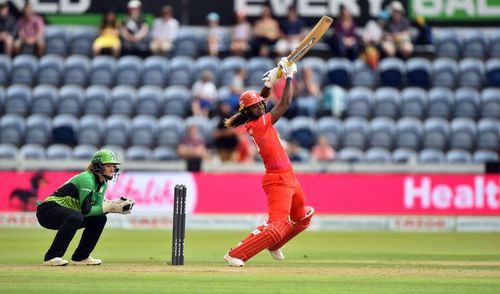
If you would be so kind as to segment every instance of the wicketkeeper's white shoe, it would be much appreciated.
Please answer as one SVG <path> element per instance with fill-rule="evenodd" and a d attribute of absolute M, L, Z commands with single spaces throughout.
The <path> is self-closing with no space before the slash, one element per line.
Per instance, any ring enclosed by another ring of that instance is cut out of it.
<path fill-rule="evenodd" d="M 68 263 L 68 261 L 63 259 L 59 257 L 56 257 L 49 260 L 45 261 L 44 261 L 43 265 L 50 266 L 66 266 Z"/>
<path fill-rule="evenodd" d="M 273 258 L 278 261 L 281 261 L 285 259 L 285 257 L 283 253 L 283 247 L 280 248 L 273 251 L 269 250 L 270 253 Z"/>
<path fill-rule="evenodd" d="M 100 265 L 102 262 L 102 260 L 93 258 L 94 257 L 89 256 L 89 257 L 85 259 L 80 261 L 76 261 L 72 260 L 72 264 L 75 265 Z"/>
<path fill-rule="evenodd" d="M 240 259 L 232 257 L 229 255 L 229 251 L 225 254 L 224 258 L 227 263 L 231 266 L 236 267 L 243 267 L 245 262 Z"/>

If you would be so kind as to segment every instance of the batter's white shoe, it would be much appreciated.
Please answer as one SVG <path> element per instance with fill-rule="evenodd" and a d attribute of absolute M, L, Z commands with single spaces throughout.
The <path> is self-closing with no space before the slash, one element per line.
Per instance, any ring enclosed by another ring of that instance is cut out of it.
<path fill-rule="evenodd" d="M 232 257 L 229 255 L 229 251 L 225 254 L 224 258 L 227 263 L 231 266 L 236 267 L 243 267 L 245 262 L 240 259 Z"/>
<path fill-rule="evenodd" d="M 280 248 L 273 251 L 269 250 L 270 253 L 273 258 L 278 261 L 281 261 L 285 259 L 285 257 L 283 253 L 283 247 Z"/>
<path fill-rule="evenodd" d="M 43 265 L 48 266 L 66 266 L 68 263 L 68 261 L 63 259 L 59 257 L 56 257 L 49 260 L 45 261 L 44 261 Z"/>
<path fill-rule="evenodd" d="M 93 258 L 94 257 L 89 256 L 89 257 L 85 259 L 80 261 L 76 261 L 72 260 L 72 264 L 75 265 L 100 265 L 102 262 L 102 260 Z"/>

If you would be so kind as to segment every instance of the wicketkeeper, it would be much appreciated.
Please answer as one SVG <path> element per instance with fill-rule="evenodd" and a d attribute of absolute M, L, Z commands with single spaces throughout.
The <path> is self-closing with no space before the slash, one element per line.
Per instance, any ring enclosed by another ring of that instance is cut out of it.
<path fill-rule="evenodd" d="M 42 202 L 38 202 L 37 217 L 40 225 L 48 229 L 58 230 L 54 239 L 44 258 L 44 265 L 53 266 L 65 266 L 69 263 L 63 257 L 77 230 L 84 227 L 84 230 L 79 244 L 72 256 L 72 263 L 76 265 L 99 265 L 103 262 L 90 256 L 100 237 L 107 220 L 106 213 L 130 214 L 134 204 L 134 200 L 123 197 L 116 200 L 103 200 L 107 189 L 107 181 L 118 178 L 119 164 L 114 153 L 109 150 L 99 150 L 93 156 L 87 170 L 71 178 Z"/>

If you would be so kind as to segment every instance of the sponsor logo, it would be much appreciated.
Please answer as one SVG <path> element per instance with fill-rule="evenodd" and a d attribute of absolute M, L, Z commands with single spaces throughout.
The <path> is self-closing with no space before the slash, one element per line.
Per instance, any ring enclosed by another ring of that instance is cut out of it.
<path fill-rule="evenodd" d="M 310 41 L 300 50 L 293 56 L 291 57 L 290 61 L 295 62 L 301 59 L 303 55 L 309 51 L 309 50 L 315 43 L 316 38 L 314 37 L 312 37 Z"/>

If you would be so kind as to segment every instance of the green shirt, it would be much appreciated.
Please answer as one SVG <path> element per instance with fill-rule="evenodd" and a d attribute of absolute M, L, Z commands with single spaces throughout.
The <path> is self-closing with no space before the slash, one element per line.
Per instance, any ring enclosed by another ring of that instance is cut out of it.
<path fill-rule="evenodd" d="M 63 207 L 70 208 L 80 212 L 86 216 L 94 216 L 103 214 L 102 206 L 107 186 L 107 182 L 100 183 L 98 176 L 90 171 L 86 171 L 74 176 L 65 183 L 50 196 L 46 198 L 43 202 L 52 201 Z"/>

